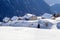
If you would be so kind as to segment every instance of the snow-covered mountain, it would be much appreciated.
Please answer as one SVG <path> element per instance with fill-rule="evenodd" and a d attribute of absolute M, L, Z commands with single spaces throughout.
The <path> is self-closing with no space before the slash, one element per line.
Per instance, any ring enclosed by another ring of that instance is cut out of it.
<path fill-rule="evenodd" d="M 43 14 L 44 13 L 51 13 L 49 5 L 43 0 L 0 0 L 0 22 L 2 18 L 3 20 L 3 17 L 7 17 L 5 16 L 10 17 L 18 15 L 16 16 L 22 16 L 26 14 L 26 13 L 30 13 L 34 14 L 38 16 Z"/>

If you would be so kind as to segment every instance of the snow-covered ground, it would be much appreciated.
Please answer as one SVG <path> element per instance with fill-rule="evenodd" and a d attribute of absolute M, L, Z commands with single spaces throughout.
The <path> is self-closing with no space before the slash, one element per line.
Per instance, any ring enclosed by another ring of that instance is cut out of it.
<path fill-rule="evenodd" d="M 7 26 L 9 27 L 4 26 L 2 27 L 0 27 L 0 40 L 60 40 L 60 30 L 56 29 L 40 29 L 34 28 L 22 27 L 13 27 Z"/>
<path fill-rule="evenodd" d="M 40 28 L 45 29 L 55 29 L 59 28 L 60 30 L 60 22 L 59 18 L 54 19 L 56 20 L 50 19 L 45 19 L 33 20 L 27 20 L 29 21 L 25 20 L 18 20 L 10 21 L 6 23 L 4 23 L 0 22 L 0 26 L 7 26 L 20 27 L 26 27 L 37 28 L 39 23 L 40 27 Z"/>

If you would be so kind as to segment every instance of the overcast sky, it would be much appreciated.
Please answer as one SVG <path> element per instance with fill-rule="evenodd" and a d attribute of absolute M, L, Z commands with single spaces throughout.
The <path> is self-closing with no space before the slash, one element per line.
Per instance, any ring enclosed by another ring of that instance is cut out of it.
<path fill-rule="evenodd" d="M 44 0 L 50 5 L 57 3 L 60 3 L 60 0 Z"/>

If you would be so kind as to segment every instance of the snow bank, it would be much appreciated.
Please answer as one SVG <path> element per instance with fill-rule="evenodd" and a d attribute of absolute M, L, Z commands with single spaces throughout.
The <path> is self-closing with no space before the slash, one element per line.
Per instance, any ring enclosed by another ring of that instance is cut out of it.
<path fill-rule="evenodd" d="M 0 40 L 60 40 L 60 30 L 56 30 L 52 29 L 51 30 L 47 29 L 39 29 L 33 28 L 29 28 L 25 27 L 27 28 L 23 27 L 9 27 L 11 26 L 6 27 L 2 26 L 4 27 L 0 27 Z"/>
<path fill-rule="evenodd" d="M 39 28 L 46 29 L 56 28 L 60 25 L 58 23 L 60 22 L 55 20 L 49 19 L 41 19 L 39 20 L 33 20 L 35 21 L 31 20 L 28 21 L 24 20 L 18 20 L 10 21 L 6 23 L 1 23 L 2 26 L 7 26 L 20 27 L 28 27 L 37 28 L 39 23 Z M 53 27 L 53 25 L 54 25 L 54 26 Z"/>
<path fill-rule="evenodd" d="M 51 21 L 53 20 L 48 21 L 50 20 L 45 19 L 41 19 L 40 21 L 39 19 L 40 28 L 47 29 L 51 29 L 53 24 Z"/>
<path fill-rule="evenodd" d="M 29 19 L 33 16 L 36 16 L 32 14 L 27 14 L 23 16 L 23 19 Z"/>
<path fill-rule="evenodd" d="M 38 24 L 38 22 L 36 21 L 29 21 L 22 20 L 14 22 L 13 22 L 9 25 L 17 27 L 17 26 L 21 27 L 19 26 L 26 27 L 30 27 L 34 28 L 32 27 L 36 28 Z"/>
<path fill-rule="evenodd" d="M 8 26 L 19 27 L 28 27 L 37 28 L 38 22 L 38 20 L 31 21 L 21 20 L 16 20 L 14 21 L 10 21 L 6 23 L 2 23 L 2 26 Z"/>

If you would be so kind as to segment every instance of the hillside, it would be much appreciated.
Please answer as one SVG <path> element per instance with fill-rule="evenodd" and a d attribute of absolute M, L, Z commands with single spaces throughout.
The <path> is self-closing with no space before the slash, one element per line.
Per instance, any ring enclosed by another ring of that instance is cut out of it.
<path fill-rule="evenodd" d="M 39 16 L 45 13 L 51 13 L 49 5 L 43 0 L 0 0 L 0 19 L 2 22 L 3 17 L 7 17 L 5 16 L 10 17 L 17 15 L 18 16 L 22 16 L 26 14 L 27 13 L 31 13 L 36 15 Z"/>

